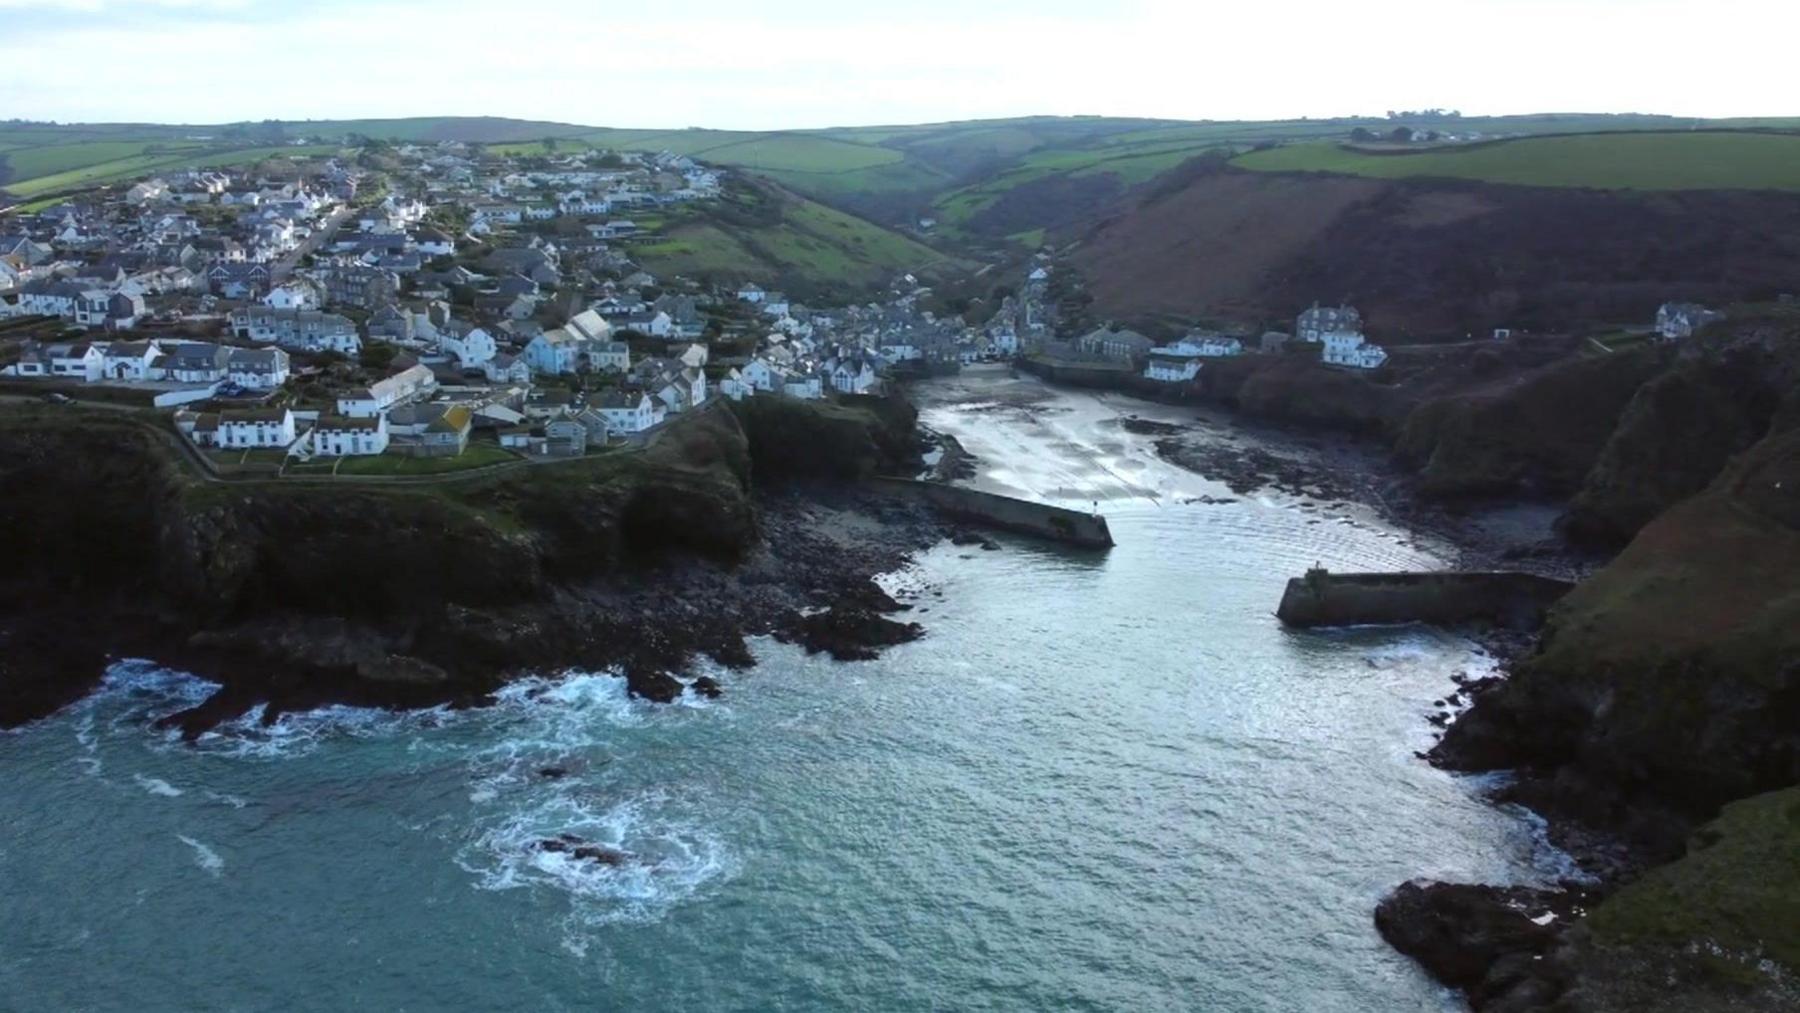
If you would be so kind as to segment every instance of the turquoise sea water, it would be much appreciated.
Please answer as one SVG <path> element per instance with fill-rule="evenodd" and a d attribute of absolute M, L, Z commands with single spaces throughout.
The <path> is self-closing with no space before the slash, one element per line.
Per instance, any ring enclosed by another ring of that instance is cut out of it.
<path fill-rule="evenodd" d="M 1482 803 L 1476 783 L 1434 771 L 1412 755 L 1430 742 L 1424 714 L 1457 672 L 1491 664 L 1465 639 L 1425 629 L 1284 632 L 1271 613 L 1286 577 L 1316 561 L 1343 568 L 1429 565 L 1431 551 L 1350 513 L 1273 497 L 1212 506 L 1183 500 L 1226 491 L 1164 464 L 1116 422 L 1121 411 L 1177 419 L 1178 413 L 1006 380 L 1002 374 L 936 384 L 926 418 L 984 458 L 982 483 L 1073 503 L 1101 500 L 1121 545 L 1104 557 L 1073 555 L 1010 539 L 999 553 L 940 546 L 893 580 L 930 634 L 871 663 L 838 664 L 759 642 L 759 669 L 723 675 L 725 699 L 660 707 L 625 700 L 621 682 L 598 672 L 516 684 L 491 710 L 394 715 L 342 709 L 228 726 L 190 749 L 148 726 L 206 691 L 204 683 L 142 662 L 116 666 L 103 693 L 59 716 L 0 738 L 0 1009 L 752 1010 L 1446 1010 L 1457 1002 L 1379 940 L 1369 914 L 1384 891 L 1412 876 L 1528 880 L 1557 868 L 1526 818 Z M 616 846 L 633 857 L 616 869 L 534 851 L 532 842 L 566 831 Z"/>

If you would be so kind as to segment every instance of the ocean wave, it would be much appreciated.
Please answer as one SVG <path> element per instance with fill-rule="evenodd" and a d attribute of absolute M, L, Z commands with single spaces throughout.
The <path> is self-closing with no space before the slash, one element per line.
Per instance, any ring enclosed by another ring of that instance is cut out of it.
<path fill-rule="evenodd" d="M 730 874 L 734 866 L 729 851 L 718 837 L 698 823 L 671 813 L 670 799 L 658 793 L 647 793 L 599 807 L 569 789 L 538 790 L 527 803 L 502 812 L 459 852 L 457 863 L 474 877 L 474 888 L 487 891 L 550 890 L 565 894 L 570 904 L 565 945 L 573 952 L 585 952 L 586 932 L 614 923 L 653 921 L 709 884 Z M 625 855 L 614 865 L 540 847 L 542 842 L 566 834 Z"/>
<path fill-rule="evenodd" d="M 225 864 L 224 859 L 211 847 L 191 837 L 178 834 L 178 839 L 193 849 L 196 863 L 200 868 L 216 878 L 221 877 Z"/>
<path fill-rule="evenodd" d="M 443 727 L 455 720 L 455 714 L 446 707 L 397 712 L 382 709 L 335 705 L 304 711 L 284 712 L 272 723 L 265 723 L 266 705 L 258 704 L 240 716 L 203 733 L 192 745 L 200 753 L 231 758 L 268 760 L 287 759 L 308 755 L 327 743 L 338 740 L 386 738 Z"/>
<path fill-rule="evenodd" d="M 166 797 L 178 797 L 184 794 L 183 790 L 174 786 L 164 779 L 155 777 L 149 777 L 142 774 L 134 773 L 132 777 L 135 783 L 151 794 Z"/>

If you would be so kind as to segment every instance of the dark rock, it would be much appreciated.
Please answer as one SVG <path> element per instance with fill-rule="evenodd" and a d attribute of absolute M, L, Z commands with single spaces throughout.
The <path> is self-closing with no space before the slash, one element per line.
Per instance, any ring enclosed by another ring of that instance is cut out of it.
<path fill-rule="evenodd" d="M 722 688 L 716 680 L 709 676 L 700 676 L 691 683 L 689 688 L 697 695 L 709 699 L 719 698 L 722 694 Z"/>
<path fill-rule="evenodd" d="M 1504 888 L 1482 885 L 1411 882 L 1401 886 L 1381 902 L 1375 912 L 1375 926 L 1389 944 L 1420 963 L 1437 981 L 1469 992 L 1473 1004 L 1518 983 L 1520 957 L 1527 961 L 1549 952 L 1562 934 L 1562 915 L 1542 926 L 1532 919 L 1546 913 L 1568 912 L 1576 900 L 1568 895 L 1521 888 Z M 1504 980 L 1488 981 L 1497 969 Z"/>
<path fill-rule="evenodd" d="M 776 628 L 775 634 L 782 642 L 800 644 L 810 653 L 828 652 L 835 660 L 871 660 L 877 656 L 879 648 L 912 641 L 923 635 L 923 629 L 917 623 L 902 623 L 888 619 L 875 609 L 865 605 L 843 604 L 805 615 L 796 615 Z"/>
<path fill-rule="evenodd" d="M 539 851 L 570 855 L 575 858 L 610 866 L 619 866 L 628 862 L 631 857 L 628 853 L 610 847 L 589 843 L 579 836 L 567 832 L 552 838 L 546 838 L 537 842 L 536 847 Z"/>
<path fill-rule="evenodd" d="M 684 690 L 683 684 L 668 672 L 658 669 L 633 668 L 627 668 L 626 678 L 629 696 L 666 704 L 678 698 Z"/>
<path fill-rule="evenodd" d="M 607 866 L 619 866 L 625 864 L 631 857 L 626 853 L 612 848 L 595 845 L 585 845 L 573 848 L 570 853 L 576 858 L 593 861 Z"/>
<path fill-rule="evenodd" d="M 569 772 L 567 768 L 559 766 L 548 766 L 537 769 L 538 776 L 545 779 L 559 779 L 565 777 Z"/>

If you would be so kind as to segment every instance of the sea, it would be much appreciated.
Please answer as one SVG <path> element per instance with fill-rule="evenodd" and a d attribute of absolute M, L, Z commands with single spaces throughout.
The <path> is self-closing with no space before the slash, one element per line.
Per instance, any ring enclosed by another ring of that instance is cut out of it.
<path fill-rule="evenodd" d="M 1443 1011 L 1461 1003 L 1378 937 L 1371 913 L 1384 893 L 1412 877 L 1532 884 L 1570 872 L 1531 815 L 1487 802 L 1494 780 L 1438 772 L 1416 756 L 1433 741 L 1428 717 L 1458 674 L 1487 675 L 1496 663 L 1468 638 L 1426 627 L 1289 631 L 1273 615 L 1286 580 L 1312 566 L 1378 570 L 1441 566 L 1447 551 L 1355 507 L 1266 492 L 1244 496 L 1162 461 L 1127 416 L 1201 427 L 1191 412 L 1104 393 L 1058 390 L 990 366 L 915 389 L 927 426 L 955 436 L 980 461 L 975 486 L 1106 513 L 1118 547 L 1092 554 L 1000 535 L 998 551 L 941 544 L 883 580 L 929 632 L 871 662 L 839 663 L 759 640 L 752 671 L 713 671 L 726 695 L 659 706 L 632 700 L 609 672 L 549 672 L 512 684 L 486 709 L 395 714 L 341 707 L 285 716 L 263 728 L 255 712 L 186 746 L 152 722 L 205 697 L 210 684 L 147 659 L 119 661 L 93 697 L 0 739 L 0 1010 L 960 1010 Z M 539 848 L 564 833 L 625 853 L 613 866 Z"/>

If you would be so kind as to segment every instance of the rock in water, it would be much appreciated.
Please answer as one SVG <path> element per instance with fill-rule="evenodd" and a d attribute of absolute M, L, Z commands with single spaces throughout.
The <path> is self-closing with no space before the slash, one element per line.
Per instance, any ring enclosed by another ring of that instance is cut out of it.
<path fill-rule="evenodd" d="M 716 699 L 722 695 L 722 688 L 716 680 L 708 676 L 702 676 L 695 679 L 689 688 L 697 695 L 709 699 Z"/>
<path fill-rule="evenodd" d="M 1518 983 L 1509 959 L 1522 955 L 1527 959 L 1547 953 L 1560 937 L 1563 918 L 1542 918 L 1572 903 L 1569 895 L 1519 888 L 1504 888 L 1484 885 L 1411 882 L 1401 886 L 1380 903 L 1375 912 L 1375 926 L 1389 944 L 1420 963 L 1438 982 L 1467 991 L 1476 1009 L 1494 992 Z"/>

